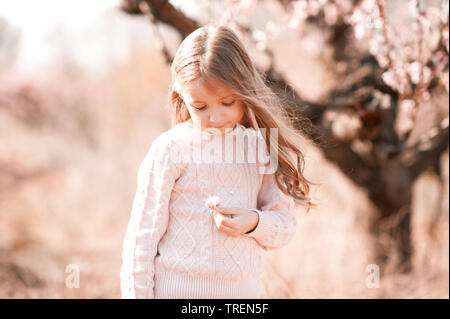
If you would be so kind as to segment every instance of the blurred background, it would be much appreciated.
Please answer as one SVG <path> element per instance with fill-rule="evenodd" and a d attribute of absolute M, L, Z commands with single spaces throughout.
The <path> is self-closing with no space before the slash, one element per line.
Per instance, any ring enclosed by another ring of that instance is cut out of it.
<path fill-rule="evenodd" d="M 308 213 L 299 205 L 296 210 L 298 230 L 293 241 L 281 249 L 262 253 L 266 267 L 263 277 L 263 298 L 449 298 L 448 119 L 448 1 L 267 0 L 220 1 L 206 0 L 176 1 L 102 0 L 94 1 L 19 0 L 0 2 L 0 298 L 120 298 L 119 274 L 123 240 L 136 188 L 138 168 L 153 140 L 172 125 L 166 98 L 170 82 L 170 62 L 181 40 L 199 26 L 218 21 L 228 24 L 238 32 L 259 70 L 265 74 L 268 84 L 280 94 L 305 136 L 306 178 L 321 184 L 312 188 L 311 195 L 321 204 Z M 79 280 L 73 280 L 74 270 L 79 271 Z"/>

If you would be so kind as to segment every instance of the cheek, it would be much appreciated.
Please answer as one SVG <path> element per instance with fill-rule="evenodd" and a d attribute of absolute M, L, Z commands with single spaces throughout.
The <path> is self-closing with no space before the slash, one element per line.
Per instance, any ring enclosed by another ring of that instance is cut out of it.
<path fill-rule="evenodd" d="M 244 106 L 242 102 L 238 102 L 240 103 L 234 108 L 233 113 L 233 117 L 236 121 L 241 119 L 244 114 Z"/>
<path fill-rule="evenodd" d="M 187 107 L 187 108 L 192 119 L 201 119 L 202 117 L 202 116 L 201 112 L 197 111 L 194 109 L 190 107 Z"/>

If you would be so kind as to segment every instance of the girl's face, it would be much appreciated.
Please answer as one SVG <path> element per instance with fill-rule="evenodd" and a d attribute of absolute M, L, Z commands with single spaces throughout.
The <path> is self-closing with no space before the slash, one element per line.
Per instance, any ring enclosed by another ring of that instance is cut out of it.
<path fill-rule="evenodd" d="M 225 128 L 234 128 L 236 124 L 240 122 L 244 114 L 244 106 L 234 93 L 232 89 L 217 81 L 208 81 L 201 79 L 196 79 L 183 87 L 180 93 L 190 114 L 191 118 L 195 125 L 203 130 L 213 128 L 219 129 L 222 133 L 225 132 Z"/>

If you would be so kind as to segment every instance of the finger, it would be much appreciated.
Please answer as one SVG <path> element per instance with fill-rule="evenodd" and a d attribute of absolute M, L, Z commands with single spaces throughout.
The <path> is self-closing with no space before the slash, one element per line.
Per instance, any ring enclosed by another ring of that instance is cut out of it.
<path fill-rule="evenodd" d="M 221 224 L 225 225 L 225 226 L 234 228 L 235 226 L 234 219 L 233 221 L 232 217 L 223 215 L 221 213 L 222 218 L 221 220 Z"/>
<path fill-rule="evenodd" d="M 213 215 L 214 220 L 218 228 L 222 226 L 222 225 L 228 227 L 235 229 L 235 225 L 230 218 L 223 215 L 219 213 L 214 212 Z"/>
<path fill-rule="evenodd" d="M 234 229 L 223 224 L 221 224 L 219 228 L 218 226 L 219 231 L 221 231 L 225 233 L 230 236 L 235 237 L 236 235 Z"/>
<path fill-rule="evenodd" d="M 235 212 L 229 208 L 216 207 L 212 209 L 216 211 L 221 214 L 231 216 L 232 219 L 234 214 L 235 216 Z"/>
<path fill-rule="evenodd" d="M 223 218 L 228 220 L 228 221 L 235 218 L 235 215 L 233 214 L 229 214 L 221 213 L 216 210 L 211 210 L 211 213 L 216 214 L 221 214 L 219 215 L 223 216 Z"/>
<path fill-rule="evenodd" d="M 230 214 L 231 213 L 229 208 L 223 207 L 214 207 L 213 209 L 220 213 L 226 214 Z"/>
<path fill-rule="evenodd" d="M 222 223 L 223 217 L 224 219 L 223 215 L 220 214 L 213 211 L 212 214 L 213 218 L 217 228 L 219 228 Z"/>

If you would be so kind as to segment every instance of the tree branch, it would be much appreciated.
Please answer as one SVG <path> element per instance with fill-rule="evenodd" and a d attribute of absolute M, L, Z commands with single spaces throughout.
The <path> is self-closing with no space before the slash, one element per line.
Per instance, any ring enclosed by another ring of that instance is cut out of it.
<path fill-rule="evenodd" d="M 138 15 L 143 13 L 139 5 L 141 2 L 145 2 L 151 10 L 152 14 L 157 21 L 164 23 L 173 27 L 180 35 L 183 40 L 187 35 L 188 35 L 198 28 L 197 23 L 193 20 L 189 18 L 183 13 L 171 5 L 168 0 L 122 0 L 121 10 L 127 13 L 132 14 L 136 14 Z"/>
<path fill-rule="evenodd" d="M 344 173 L 358 185 L 366 188 L 370 192 L 373 183 L 379 183 L 378 172 L 380 168 L 371 161 L 366 160 L 353 150 L 351 141 L 342 141 L 333 136 L 332 130 L 324 124 L 325 111 L 332 109 L 342 111 L 346 109 L 356 110 L 364 125 L 360 138 L 374 141 L 375 145 L 381 145 L 377 153 L 383 153 L 385 148 L 389 148 L 389 153 L 384 160 L 397 160 L 397 157 L 404 158 L 400 146 L 395 138 L 392 145 L 386 146 L 386 141 L 376 141 L 381 125 L 386 129 L 387 121 L 392 122 L 394 117 L 390 116 L 383 119 L 383 111 L 363 108 L 373 101 L 373 91 L 377 90 L 390 96 L 395 104 L 398 98 L 398 94 L 382 82 L 377 64 L 373 57 L 368 56 L 361 66 L 343 80 L 339 87 L 331 92 L 326 100 L 321 102 L 312 102 L 305 99 L 291 86 L 287 83 L 282 74 L 277 71 L 272 63 L 269 69 L 264 71 L 266 84 L 281 96 L 286 103 L 288 113 L 292 114 L 294 118 L 308 118 L 312 126 L 308 129 L 299 127 L 305 135 L 313 141 L 320 140 L 319 146 L 327 159 L 337 164 Z M 155 20 L 165 23 L 171 26 L 184 38 L 198 27 L 197 23 L 169 4 L 167 0 L 145 0 L 151 10 Z M 434 146 L 427 150 L 415 151 L 413 156 L 414 160 L 409 164 L 416 176 L 429 164 L 430 159 L 441 154 L 446 149 L 444 139 L 448 138 L 448 127 L 441 136 L 435 138 Z M 123 0 L 122 10 L 136 15 L 140 0 Z M 383 133 L 392 137 L 391 132 Z M 304 121 L 298 124 L 304 125 Z M 390 159 L 390 153 L 394 154 Z"/>

